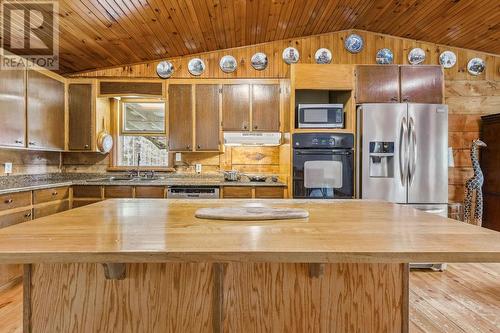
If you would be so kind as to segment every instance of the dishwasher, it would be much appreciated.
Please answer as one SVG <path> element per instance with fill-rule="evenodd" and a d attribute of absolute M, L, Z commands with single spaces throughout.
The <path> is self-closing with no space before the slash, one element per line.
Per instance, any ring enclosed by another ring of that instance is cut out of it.
<path fill-rule="evenodd" d="M 219 199 L 219 187 L 215 186 L 169 186 L 167 189 L 167 198 L 172 199 Z"/>

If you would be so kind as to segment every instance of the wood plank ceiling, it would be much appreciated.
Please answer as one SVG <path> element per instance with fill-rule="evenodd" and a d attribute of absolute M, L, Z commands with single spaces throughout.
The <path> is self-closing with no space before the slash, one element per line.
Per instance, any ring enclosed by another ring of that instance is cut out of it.
<path fill-rule="evenodd" d="M 354 28 L 453 46 L 500 54 L 500 0 L 494 0 L 186 0 L 60 0 L 60 41 L 61 73 L 67 73 L 209 51 Z"/>

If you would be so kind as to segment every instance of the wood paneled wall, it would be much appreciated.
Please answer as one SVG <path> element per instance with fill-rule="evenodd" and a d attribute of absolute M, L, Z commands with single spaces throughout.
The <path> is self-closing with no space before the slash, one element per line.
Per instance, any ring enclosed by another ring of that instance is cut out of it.
<path fill-rule="evenodd" d="M 463 201 L 464 181 L 471 173 L 468 151 L 472 139 L 479 137 L 480 115 L 500 112 L 500 92 L 497 88 L 500 80 L 500 56 L 469 50 L 357 30 L 337 32 L 295 39 L 278 41 L 243 47 L 205 53 L 197 55 L 206 61 L 207 71 L 198 78 L 283 78 L 288 77 L 290 67 L 281 60 L 281 54 L 284 48 L 290 46 L 296 47 L 300 53 L 300 63 L 314 63 L 314 52 L 321 47 L 326 47 L 333 51 L 333 64 L 374 64 L 377 49 L 387 47 L 393 50 L 395 64 L 406 64 L 408 51 L 415 47 L 422 47 L 427 53 L 426 64 L 438 64 L 439 54 L 445 50 L 453 50 L 457 56 L 457 63 L 453 68 L 445 70 L 446 86 L 445 98 L 450 110 L 449 135 L 450 146 L 454 148 L 455 167 L 450 169 L 449 184 L 450 202 Z M 106 69 L 75 75 L 86 77 L 157 78 L 155 70 L 157 61 L 140 64 Z M 358 54 L 351 54 L 343 47 L 344 39 L 351 32 L 355 32 L 364 37 L 366 47 Z M 487 70 L 482 76 L 471 76 L 466 69 L 467 61 L 473 57 L 481 57 L 486 60 Z M 169 59 L 175 66 L 174 78 L 195 78 L 187 72 L 187 63 L 194 55 Z M 234 55 L 239 63 L 237 72 L 229 74 L 223 73 L 218 66 L 219 59 L 226 54 Z M 258 51 L 267 53 L 270 63 L 266 70 L 256 71 L 250 65 L 250 57 Z"/>

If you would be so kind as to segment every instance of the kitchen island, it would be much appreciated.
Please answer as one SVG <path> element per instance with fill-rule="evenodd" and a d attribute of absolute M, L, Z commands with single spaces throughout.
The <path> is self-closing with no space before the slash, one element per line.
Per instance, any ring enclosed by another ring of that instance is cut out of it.
<path fill-rule="evenodd" d="M 140 200 L 121 199 L 105 201 L 0 230 L 0 263 L 25 263 L 24 286 L 24 332 L 406 332 L 408 328 L 408 262 L 500 262 L 500 233 L 428 214 L 405 207 L 376 201 L 250 200 Z M 193 215 L 198 208 L 245 205 L 302 208 L 311 214 L 307 219 L 271 221 L 219 221 L 198 219 Z"/>

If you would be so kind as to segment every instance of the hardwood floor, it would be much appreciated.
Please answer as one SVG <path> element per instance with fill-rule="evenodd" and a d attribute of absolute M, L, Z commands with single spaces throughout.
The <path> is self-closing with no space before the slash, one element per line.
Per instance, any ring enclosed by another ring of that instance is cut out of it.
<path fill-rule="evenodd" d="M 412 271 L 410 275 L 410 333 L 447 333 L 500 332 L 500 264 L 449 264 L 446 272 L 434 272 L 426 270 Z M 22 333 L 22 285 L 20 284 L 12 288 L 0 292 L 0 333 Z"/>

